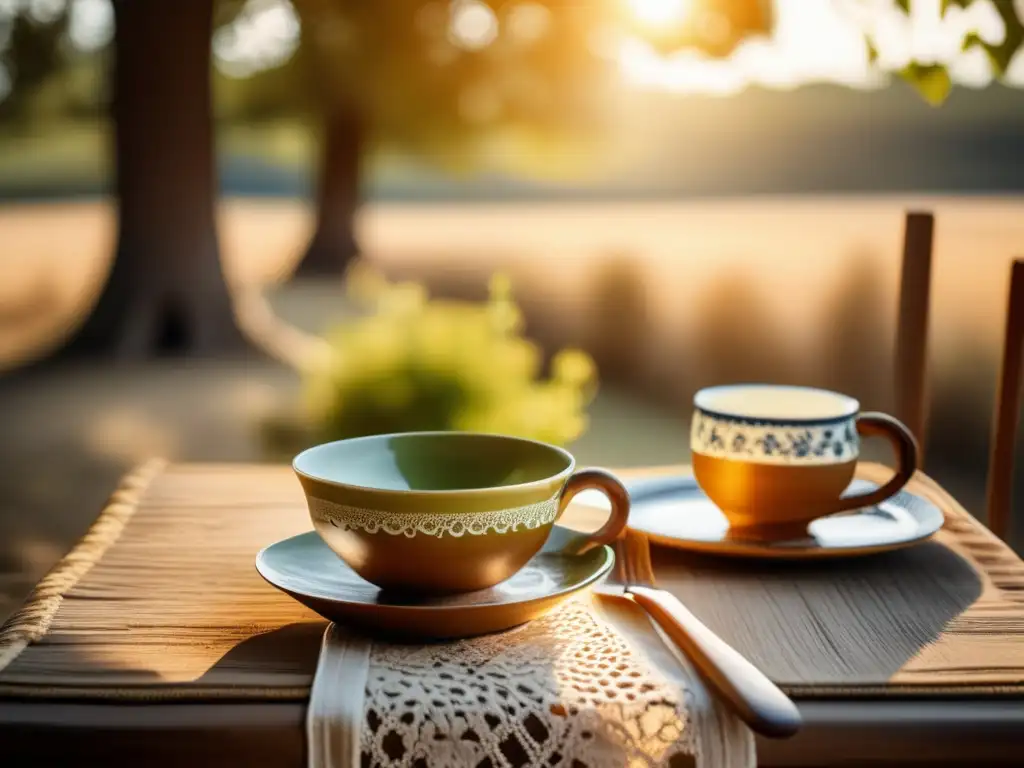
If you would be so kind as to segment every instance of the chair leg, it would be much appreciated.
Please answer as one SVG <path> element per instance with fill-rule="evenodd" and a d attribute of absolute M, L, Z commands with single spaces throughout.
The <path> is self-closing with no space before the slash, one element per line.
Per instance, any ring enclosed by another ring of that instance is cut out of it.
<path fill-rule="evenodd" d="M 906 217 L 895 349 L 895 396 L 896 414 L 917 438 L 920 449 L 920 465 L 923 466 L 928 414 L 927 361 L 927 349 L 934 223 L 934 215 L 926 212 L 909 212 Z"/>
<path fill-rule="evenodd" d="M 1024 364 L 1024 259 L 1016 259 L 1012 265 L 1006 326 L 994 416 L 987 491 L 987 524 L 994 534 L 1005 540 L 1010 532 L 1015 444 L 1021 401 L 1022 368 Z"/>

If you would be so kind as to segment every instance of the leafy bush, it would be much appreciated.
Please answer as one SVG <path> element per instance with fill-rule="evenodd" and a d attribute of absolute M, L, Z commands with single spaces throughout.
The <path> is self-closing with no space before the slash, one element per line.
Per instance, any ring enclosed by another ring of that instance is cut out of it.
<path fill-rule="evenodd" d="M 463 430 L 509 434 L 565 445 L 579 437 L 586 430 L 586 409 L 596 389 L 596 374 L 592 359 L 580 350 L 563 350 L 553 358 L 549 378 L 541 378 L 542 355 L 537 347 L 522 335 L 522 316 L 512 299 L 508 281 L 499 277 L 492 281 L 489 300 L 483 304 L 429 299 L 422 287 L 414 283 L 392 284 L 363 267 L 352 273 L 347 284 L 351 300 L 370 311 L 331 330 L 327 337 L 331 352 L 326 363 L 306 371 L 304 411 L 316 442 L 373 434 L 425 430 Z"/>

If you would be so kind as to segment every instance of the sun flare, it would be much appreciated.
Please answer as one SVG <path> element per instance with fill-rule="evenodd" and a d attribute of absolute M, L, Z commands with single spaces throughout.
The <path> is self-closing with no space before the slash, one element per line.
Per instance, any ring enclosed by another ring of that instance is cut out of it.
<path fill-rule="evenodd" d="M 640 22 L 653 27 L 664 27 L 679 24 L 684 20 L 691 9 L 692 0 L 627 0 L 631 12 Z"/>
<path fill-rule="evenodd" d="M 942 14 L 940 0 L 923 0 L 910 5 L 914 12 L 907 16 L 894 2 L 839 3 L 834 0 L 774 0 L 775 19 L 771 34 L 742 41 L 730 55 L 719 60 L 688 48 L 666 53 L 650 43 L 643 29 L 623 37 L 618 50 L 618 66 L 625 80 L 635 87 L 681 94 L 733 95 L 752 85 L 775 89 L 789 89 L 813 82 L 840 83 L 849 87 L 871 89 L 883 87 L 890 81 L 885 72 L 897 71 L 912 61 L 941 63 L 947 67 L 954 83 L 978 89 L 987 85 L 995 77 L 989 61 L 981 49 L 963 50 L 962 42 L 969 33 L 995 42 L 1005 35 L 1005 26 L 992 3 L 973 2 L 965 11 Z M 650 33 L 687 23 L 700 15 L 702 0 L 622 0 L 636 24 L 647 26 Z M 1024 86 L 1024 52 L 1018 53 L 1003 80 L 1014 88 Z M 865 43 L 865 31 L 874 33 L 879 62 L 871 61 Z"/>

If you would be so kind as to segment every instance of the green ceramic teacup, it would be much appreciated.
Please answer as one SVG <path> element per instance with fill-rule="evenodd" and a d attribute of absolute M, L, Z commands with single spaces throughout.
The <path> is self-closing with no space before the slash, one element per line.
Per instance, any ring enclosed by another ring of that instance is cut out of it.
<path fill-rule="evenodd" d="M 601 470 L 574 471 L 574 456 L 560 448 L 535 441 L 498 435 L 456 432 L 420 432 L 364 437 L 324 444 L 299 453 L 292 465 L 302 485 L 316 532 L 361 577 L 383 589 L 440 594 L 470 591 L 490 587 L 510 577 L 541 549 L 552 527 L 573 496 L 585 489 L 600 489 L 613 502 L 609 521 L 586 541 L 584 549 L 613 541 L 626 525 L 629 508 L 628 492 L 614 476 Z"/>

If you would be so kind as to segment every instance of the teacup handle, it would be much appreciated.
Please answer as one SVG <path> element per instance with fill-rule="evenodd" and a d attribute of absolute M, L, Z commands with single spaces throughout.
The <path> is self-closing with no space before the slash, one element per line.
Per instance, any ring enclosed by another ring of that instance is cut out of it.
<path fill-rule="evenodd" d="M 607 521 L 600 529 L 585 537 L 577 550 L 578 555 L 597 547 L 610 544 L 626 529 L 630 507 L 630 498 L 627 489 L 614 475 L 604 470 L 592 468 L 578 471 L 569 478 L 562 491 L 556 521 L 560 518 L 573 498 L 582 491 L 592 489 L 601 491 L 609 500 L 611 505 L 611 513 Z"/>
<path fill-rule="evenodd" d="M 841 498 L 832 512 L 842 512 L 876 505 L 891 497 L 903 488 L 912 477 L 918 466 L 919 451 L 916 439 L 907 427 L 894 417 L 881 413 L 867 412 L 859 415 L 856 422 L 858 432 L 861 436 L 868 437 L 876 436 L 888 439 L 893 445 L 897 463 L 895 474 L 888 482 L 873 491 Z"/>

